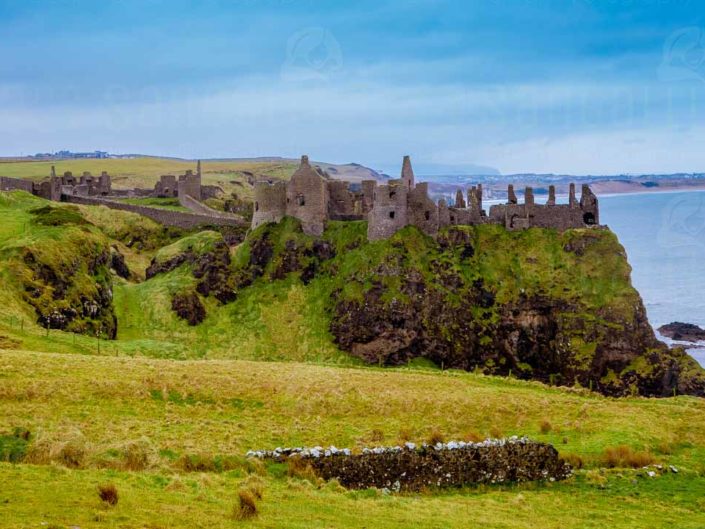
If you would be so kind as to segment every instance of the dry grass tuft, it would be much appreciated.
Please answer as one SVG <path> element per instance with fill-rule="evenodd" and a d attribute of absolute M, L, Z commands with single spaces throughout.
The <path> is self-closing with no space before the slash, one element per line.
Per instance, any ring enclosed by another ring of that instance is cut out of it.
<path fill-rule="evenodd" d="M 153 467 L 157 458 L 157 452 L 149 440 L 145 437 L 138 440 L 129 442 L 122 448 L 122 465 L 125 470 L 136 471 L 144 470 Z"/>
<path fill-rule="evenodd" d="M 647 451 L 636 451 L 626 445 L 621 445 L 614 447 L 608 447 L 604 450 L 601 463 L 610 468 L 640 468 L 652 464 L 655 460 L 652 454 Z"/>
<path fill-rule="evenodd" d="M 238 491 L 238 501 L 233 510 L 233 517 L 237 520 L 246 520 L 251 519 L 257 516 L 259 511 L 257 506 L 255 497 L 251 491 L 247 489 L 242 489 Z"/>
<path fill-rule="evenodd" d="M 97 487 L 98 493 L 99 498 L 106 504 L 111 506 L 115 506 L 118 502 L 119 498 L 117 489 L 115 485 L 111 483 L 106 484 L 102 484 Z"/>
<path fill-rule="evenodd" d="M 484 440 L 485 438 L 484 436 L 475 431 L 470 431 L 466 433 L 464 437 L 464 441 L 469 442 L 475 442 L 473 443 L 479 442 Z"/>
<path fill-rule="evenodd" d="M 287 474 L 288 476 L 309 481 L 313 484 L 317 483 L 319 479 L 309 462 L 300 457 L 294 456 L 287 459 Z"/>
<path fill-rule="evenodd" d="M 407 428 L 404 428 L 400 429 L 398 438 L 401 443 L 407 442 L 412 440 L 413 438 L 413 433 L 411 429 Z"/>
<path fill-rule="evenodd" d="M 502 430 L 495 426 L 492 426 L 490 430 L 490 436 L 493 438 L 498 439 L 503 437 L 503 433 Z"/>
<path fill-rule="evenodd" d="M 445 442 L 445 438 L 438 428 L 434 428 L 434 429 L 430 434 L 427 440 L 428 443 L 432 445 Z"/>
<path fill-rule="evenodd" d="M 546 419 L 543 419 L 540 424 L 540 430 L 542 434 L 547 434 L 552 431 L 552 425 L 550 421 Z"/>
<path fill-rule="evenodd" d="M 566 453 L 559 456 L 566 462 L 574 469 L 582 469 L 584 465 L 584 461 L 579 455 L 571 453 Z"/>
<path fill-rule="evenodd" d="M 384 439 L 384 433 L 381 429 L 375 428 L 370 432 L 369 439 L 372 442 L 382 442 Z"/>
<path fill-rule="evenodd" d="M 600 488 L 604 488 L 607 482 L 607 477 L 603 473 L 598 470 L 591 470 L 586 473 L 586 478 L 587 482 L 599 486 Z"/>
<path fill-rule="evenodd" d="M 264 492 L 264 482 L 262 478 L 255 475 L 250 475 L 243 483 L 243 487 L 248 489 L 253 495 L 257 500 L 262 500 Z"/>
<path fill-rule="evenodd" d="M 47 434 L 43 432 L 39 433 L 35 442 L 30 445 L 25 461 L 29 463 L 42 464 L 58 463 L 70 468 L 82 468 L 89 453 L 87 441 L 79 430 L 72 430 L 64 433 Z"/>

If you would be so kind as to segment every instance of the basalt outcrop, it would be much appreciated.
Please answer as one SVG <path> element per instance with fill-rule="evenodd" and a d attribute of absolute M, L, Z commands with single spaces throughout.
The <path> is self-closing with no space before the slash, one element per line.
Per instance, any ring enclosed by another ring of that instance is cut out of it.
<path fill-rule="evenodd" d="M 670 338 L 677 341 L 684 341 L 694 343 L 705 341 L 705 330 L 696 325 L 687 323 L 677 322 L 672 322 L 658 328 L 659 333 L 666 337 Z"/>

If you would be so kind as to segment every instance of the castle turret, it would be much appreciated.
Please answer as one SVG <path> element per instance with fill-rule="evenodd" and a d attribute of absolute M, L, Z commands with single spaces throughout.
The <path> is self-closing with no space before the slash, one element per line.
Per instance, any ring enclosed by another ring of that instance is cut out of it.
<path fill-rule="evenodd" d="M 415 178 L 413 170 L 411 165 L 410 156 L 406 155 L 403 159 L 401 174 L 401 179 L 405 184 L 408 190 L 412 190 L 415 186 Z"/>
<path fill-rule="evenodd" d="M 570 182 L 569 187 L 569 206 L 572 207 L 576 207 L 577 205 L 576 195 L 575 188 L 575 184 Z"/>
<path fill-rule="evenodd" d="M 525 205 L 529 206 L 533 206 L 535 203 L 533 191 L 533 188 L 527 186 L 525 189 L 524 199 Z"/>
<path fill-rule="evenodd" d="M 454 207 L 457 208 L 462 209 L 466 208 L 466 203 L 463 194 L 462 190 L 458 189 L 456 192 L 455 202 Z"/>

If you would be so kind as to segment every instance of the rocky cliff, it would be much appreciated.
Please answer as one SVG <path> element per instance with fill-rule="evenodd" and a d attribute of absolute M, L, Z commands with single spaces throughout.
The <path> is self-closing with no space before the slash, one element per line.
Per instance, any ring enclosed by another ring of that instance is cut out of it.
<path fill-rule="evenodd" d="M 587 387 L 609 395 L 639 394 L 662 397 L 680 393 L 705 395 L 705 372 L 684 351 L 670 350 L 657 340 L 647 320 L 642 300 L 630 282 L 630 270 L 624 250 L 613 233 L 606 229 L 570 230 L 562 233 L 541 228 L 512 233 L 497 225 L 446 228 L 435 241 L 409 226 L 387 241 L 366 242 L 365 223 L 332 223 L 320 239 L 304 236 L 295 220 L 287 219 L 278 225 L 266 225 L 253 232 L 236 253 L 231 265 L 233 294 L 256 281 L 277 281 L 295 273 L 303 283 L 326 293 L 330 333 L 339 347 L 373 365 L 402 365 L 420 356 L 439 366 L 538 380 L 553 384 Z"/>

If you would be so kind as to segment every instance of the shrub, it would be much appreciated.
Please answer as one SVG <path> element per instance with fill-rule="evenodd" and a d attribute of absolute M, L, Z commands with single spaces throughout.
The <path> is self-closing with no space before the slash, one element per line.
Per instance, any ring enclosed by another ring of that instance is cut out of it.
<path fill-rule="evenodd" d="M 258 510 L 255 497 L 250 490 L 244 489 L 238 490 L 238 503 L 234 508 L 233 517 L 238 520 L 245 520 L 253 518 L 257 516 Z"/>
<path fill-rule="evenodd" d="M 654 462 L 654 457 L 647 451 L 635 451 L 630 447 L 626 445 L 621 445 L 614 447 L 607 447 L 603 453 L 602 458 L 602 463 L 606 466 L 612 468 L 618 467 L 623 468 L 627 467 L 636 468 L 644 467 Z"/>
<path fill-rule="evenodd" d="M 552 431 L 552 426 L 551 422 L 546 419 L 543 419 L 540 424 L 540 430 L 542 434 L 547 434 Z"/>
<path fill-rule="evenodd" d="M 115 485 L 110 483 L 97 486 L 99 498 L 105 503 L 111 506 L 115 506 L 118 502 L 118 491 Z"/>

